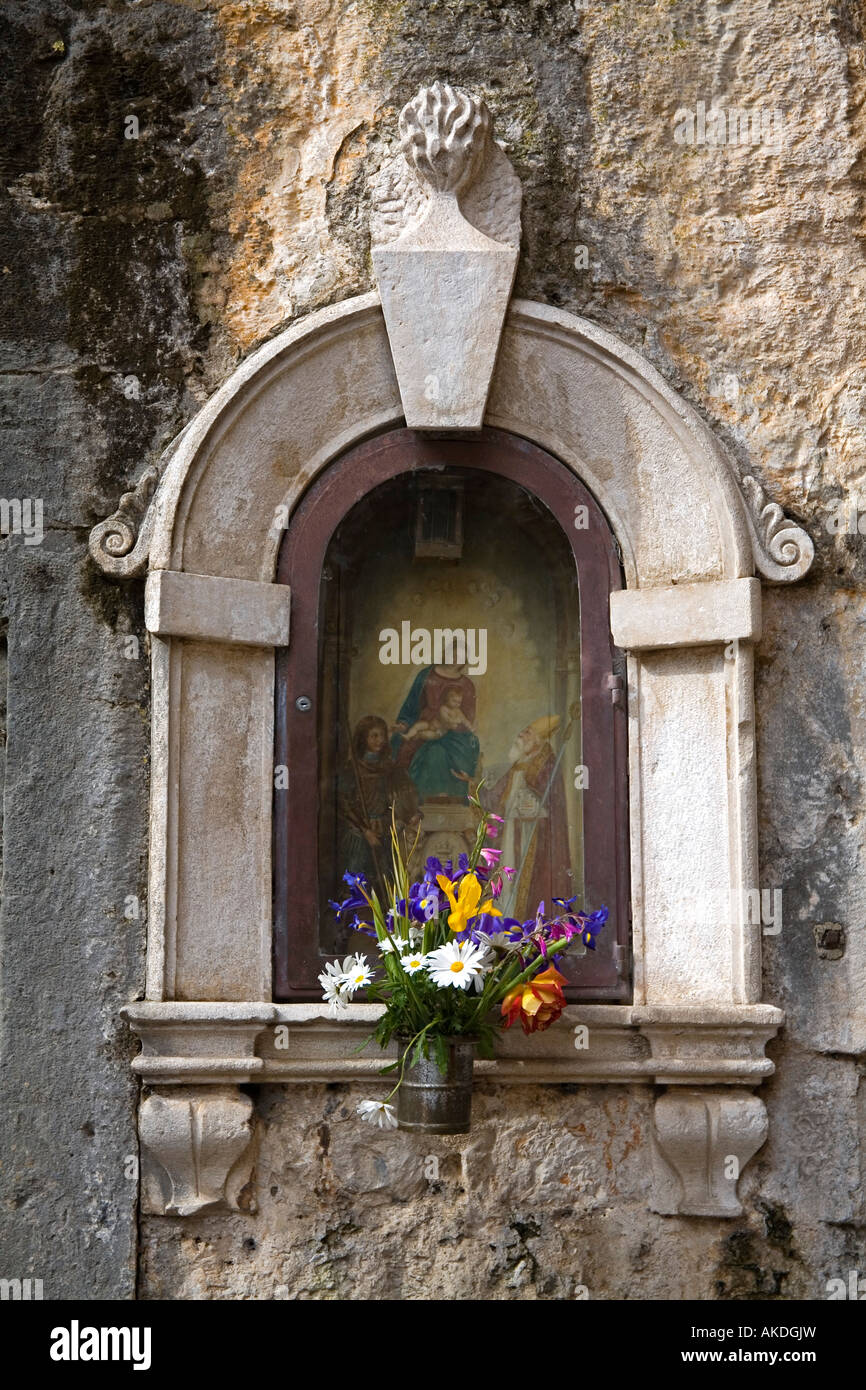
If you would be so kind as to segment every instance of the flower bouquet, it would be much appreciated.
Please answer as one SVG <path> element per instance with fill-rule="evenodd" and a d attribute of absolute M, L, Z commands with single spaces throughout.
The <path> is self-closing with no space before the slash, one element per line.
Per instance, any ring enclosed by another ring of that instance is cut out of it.
<path fill-rule="evenodd" d="M 392 823 L 392 874 L 382 898 L 361 874 L 345 873 L 349 893 L 344 902 L 331 904 L 341 919 L 351 916 L 353 928 L 374 937 L 381 960 L 375 967 L 361 954 L 328 964 L 319 978 L 333 1017 L 345 1010 L 358 989 L 365 988 L 369 999 L 386 1007 L 372 1037 L 385 1049 L 393 1037 L 399 1040 L 401 1058 L 381 1070 L 398 1073 L 396 1085 L 384 1101 L 363 1100 L 357 1113 L 374 1124 L 444 1133 L 469 1130 L 473 1052 L 493 1058 L 496 1035 L 519 1020 L 526 1035 L 547 1028 L 558 1019 L 566 1003 L 563 990 L 566 980 L 556 967 L 564 954 L 581 955 L 592 948 L 609 912 L 605 906 L 590 914 L 574 910 L 575 899 L 554 899 L 555 914 L 546 915 L 544 902 L 528 922 L 504 916 L 497 906 L 505 882 L 516 870 L 500 863 L 502 852 L 485 842 L 496 838 L 503 820 L 482 808 L 478 790 L 471 799 L 479 818 L 474 847 L 454 864 L 428 857 L 422 880 L 410 882 L 409 865 L 416 846 L 406 849 Z"/>

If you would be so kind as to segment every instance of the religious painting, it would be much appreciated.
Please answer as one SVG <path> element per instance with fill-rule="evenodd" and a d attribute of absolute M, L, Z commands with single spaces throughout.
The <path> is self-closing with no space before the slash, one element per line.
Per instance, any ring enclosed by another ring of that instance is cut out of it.
<path fill-rule="evenodd" d="M 415 846 L 416 868 L 430 855 L 455 860 L 472 846 L 476 819 L 468 797 L 479 788 L 482 805 L 500 815 L 503 862 L 515 871 L 504 882 L 500 906 L 505 915 L 525 919 L 554 897 L 584 897 L 580 604 L 574 553 L 556 518 L 535 496 L 512 479 L 467 468 L 413 471 L 383 482 L 354 505 L 332 535 L 323 564 L 319 612 L 319 794 L 320 950 L 337 953 L 364 942 L 337 925 L 327 900 L 344 896 L 343 874 L 349 870 L 381 884 L 389 869 L 391 824 Z"/>

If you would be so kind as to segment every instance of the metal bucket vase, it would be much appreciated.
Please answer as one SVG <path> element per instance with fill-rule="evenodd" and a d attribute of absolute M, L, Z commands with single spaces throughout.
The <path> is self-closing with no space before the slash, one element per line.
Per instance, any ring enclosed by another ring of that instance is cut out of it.
<path fill-rule="evenodd" d="M 460 1036 L 445 1039 L 448 1056 L 447 1072 L 443 1075 L 432 1056 L 428 1059 L 421 1058 L 416 1064 L 407 1066 L 397 1094 L 397 1118 L 400 1129 L 433 1134 L 469 1133 L 471 1118 L 471 1108 L 475 1039 Z"/>

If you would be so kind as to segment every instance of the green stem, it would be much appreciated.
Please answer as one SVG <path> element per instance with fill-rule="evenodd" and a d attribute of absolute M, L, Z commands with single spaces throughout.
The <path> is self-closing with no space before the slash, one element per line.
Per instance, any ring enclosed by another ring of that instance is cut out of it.
<path fill-rule="evenodd" d="M 399 1088 L 403 1081 L 407 1058 L 414 1044 L 435 1024 L 441 1021 L 438 1016 L 429 1022 L 412 1037 L 406 1047 L 402 1059 L 399 1078 L 395 1086 L 385 1099 L 383 1103 L 387 1103 Z"/>
<path fill-rule="evenodd" d="M 486 990 L 482 993 L 478 1007 L 473 1016 L 473 1021 L 482 1018 L 485 1012 L 490 1011 L 505 998 L 509 991 L 531 979 L 537 972 L 542 959 L 540 952 L 533 962 L 516 975 L 509 977 L 514 963 L 510 962 L 497 983 L 486 998 Z M 561 952 L 569 943 L 569 938 L 563 938 L 549 945 L 548 950 L 550 956 Z"/>

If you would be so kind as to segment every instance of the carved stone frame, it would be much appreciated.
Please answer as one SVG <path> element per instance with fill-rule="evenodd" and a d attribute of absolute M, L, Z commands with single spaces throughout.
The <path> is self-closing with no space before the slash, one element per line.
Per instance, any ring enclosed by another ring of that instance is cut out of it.
<path fill-rule="evenodd" d="M 737 1215 L 736 1176 L 767 1135 L 764 1105 L 750 1090 L 774 1070 L 763 1049 L 784 1020 L 780 1010 L 761 1002 L 761 924 L 748 919 L 758 881 L 752 647 L 760 636 L 760 574 L 774 582 L 801 577 L 812 561 L 811 541 L 749 482 L 744 494 L 732 463 L 698 417 L 646 362 L 611 335 L 566 312 L 526 301 L 511 302 L 483 422 L 533 441 L 571 467 L 602 505 L 620 546 L 627 586 L 611 603 L 614 640 L 628 651 L 631 863 L 635 1004 L 571 1007 L 558 1025 L 538 1038 L 505 1037 L 499 1061 L 477 1064 L 477 1075 L 507 1082 L 651 1082 L 666 1087 L 656 1105 L 656 1210 L 718 1216 Z M 372 292 L 315 313 L 252 354 L 194 420 L 169 454 L 153 501 L 153 471 L 92 534 L 91 551 L 105 572 L 122 577 L 149 567 L 145 618 L 152 637 L 153 716 L 147 998 L 124 1011 L 144 1047 L 133 1068 L 153 1091 L 141 1108 L 148 1209 L 178 1213 L 240 1201 L 251 1138 L 250 1113 L 237 1085 L 260 1081 L 330 1081 L 374 1077 L 381 1060 L 353 1052 L 377 1010 L 359 1004 L 338 1024 L 318 1005 L 270 1002 L 274 650 L 289 640 L 289 594 L 273 582 L 281 533 L 305 488 L 337 455 L 374 432 L 403 423 L 403 408 L 378 295 Z"/>

